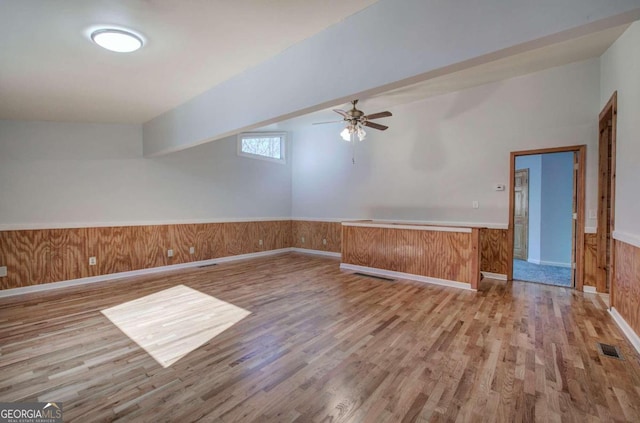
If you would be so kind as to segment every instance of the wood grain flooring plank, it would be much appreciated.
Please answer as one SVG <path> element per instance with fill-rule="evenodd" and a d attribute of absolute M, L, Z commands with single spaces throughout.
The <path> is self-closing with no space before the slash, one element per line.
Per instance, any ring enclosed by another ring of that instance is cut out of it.
<path fill-rule="evenodd" d="M 198 269 L 190 269 L 0 300 L 0 401 L 64 401 L 65 421 L 218 421 L 222 422 L 319 421 L 348 422 L 371 421 L 638 421 L 640 398 L 640 358 L 610 317 L 604 304 L 574 290 L 537 284 L 484 280 L 477 293 L 400 280 L 393 283 L 361 277 L 339 269 L 338 260 L 290 253 Z M 183 284 L 252 313 L 165 369 L 103 316 L 100 311 Z M 618 345 L 627 360 L 619 361 L 599 355 L 596 341 Z"/>

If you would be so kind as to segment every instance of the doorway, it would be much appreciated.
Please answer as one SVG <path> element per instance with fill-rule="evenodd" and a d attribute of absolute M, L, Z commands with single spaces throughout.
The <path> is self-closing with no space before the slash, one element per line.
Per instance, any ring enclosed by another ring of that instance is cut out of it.
<path fill-rule="evenodd" d="M 584 236 L 584 183 L 586 146 L 566 147 L 515 152 L 511 153 L 511 161 L 510 218 L 508 236 L 510 258 L 507 278 L 582 289 L 583 278 Z"/>

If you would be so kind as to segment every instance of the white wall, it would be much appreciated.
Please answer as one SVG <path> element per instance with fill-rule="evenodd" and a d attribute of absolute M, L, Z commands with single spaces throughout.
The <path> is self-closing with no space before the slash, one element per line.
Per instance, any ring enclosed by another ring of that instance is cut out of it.
<path fill-rule="evenodd" d="M 528 261 L 535 263 L 540 263 L 541 212 L 542 201 L 541 196 L 542 180 L 541 176 L 542 166 L 542 155 L 528 155 L 526 156 L 518 156 L 516 159 L 516 170 L 525 169 L 529 169 L 529 213 L 528 236 Z"/>
<path fill-rule="evenodd" d="M 236 153 L 236 138 L 232 137 L 158 159 L 143 159 L 142 154 L 142 131 L 140 125 L 94 124 L 0 121 L 0 228 L 58 226 L 179 221 L 205 221 L 219 219 L 265 217 L 289 217 L 291 208 L 291 166 L 240 157 Z"/>
<path fill-rule="evenodd" d="M 542 167 L 541 176 L 542 180 L 541 195 L 540 260 L 541 264 L 570 266 L 571 260 L 572 235 L 573 177 L 573 153 L 542 154 Z"/>
<path fill-rule="evenodd" d="M 600 107 L 604 107 L 614 91 L 618 90 L 617 141 L 616 167 L 615 226 L 615 231 L 624 235 L 628 242 L 630 237 L 635 240 L 635 244 L 640 246 L 640 123 L 640 22 L 635 22 L 622 35 L 605 53 L 601 58 L 601 86 Z"/>
<path fill-rule="evenodd" d="M 458 222 L 490 223 L 506 226 L 508 222 L 508 191 L 497 192 L 492 188 L 495 183 L 508 184 L 510 151 L 570 145 L 587 144 L 587 209 L 595 209 L 597 192 L 597 118 L 599 110 L 599 59 L 593 59 L 392 108 L 394 116 L 385 120 L 391 128 L 384 132 L 369 130 L 370 137 L 356 145 L 356 164 L 352 166 L 350 146 L 339 138 L 340 127 L 335 125 L 307 126 L 295 131 L 293 145 L 293 216 L 299 218 L 368 218 Z M 479 201 L 480 209 L 472 209 L 473 200 Z M 595 226 L 595 220 L 587 219 L 586 226 Z"/>

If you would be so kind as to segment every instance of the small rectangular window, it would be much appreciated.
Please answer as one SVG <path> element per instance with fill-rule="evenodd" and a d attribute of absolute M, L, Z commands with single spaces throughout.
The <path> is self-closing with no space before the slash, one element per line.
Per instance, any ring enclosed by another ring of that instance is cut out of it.
<path fill-rule="evenodd" d="M 286 161 L 285 151 L 286 139 L 286 133 L 243 133 L 238 135 L 238 155 L 253 158 L 285 163 Z"/>

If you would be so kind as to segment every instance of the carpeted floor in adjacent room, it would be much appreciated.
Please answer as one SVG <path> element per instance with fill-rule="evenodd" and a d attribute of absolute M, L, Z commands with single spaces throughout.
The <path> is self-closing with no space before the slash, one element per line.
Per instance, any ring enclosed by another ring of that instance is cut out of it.
<path fill-rule="evenodd" d="M 568 287 L 572 286 L 571 277 L 571 268 L 545 265 L 540 265 L 521 260 L 515 259 L 513 277 L 516 280 L 535 282 L 551 285 L 565 286 Z"/>

